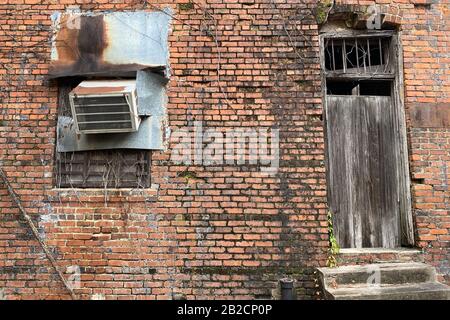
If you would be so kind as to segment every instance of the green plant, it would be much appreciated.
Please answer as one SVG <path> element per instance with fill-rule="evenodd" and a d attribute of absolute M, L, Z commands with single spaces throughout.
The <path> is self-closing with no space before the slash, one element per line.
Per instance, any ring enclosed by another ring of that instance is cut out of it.
<path fill-rule="evenodd" d="M 333 6 L 333 1 L 331 0 L 320 0 L 317 5 L 315 12 L 315 14 L 316 20 L 318 24 L 323 24 L 327 21 L 329 12 L 330 12 Z"/>
<path fill-rule="evenodd" d="M 188 169 L 179 173 L 178 172 L 178 177 L 181 177 L 186 179 L 186 183 L 188 184 L 193 181 L 198 180 L 204 180 L 200 178 L 199 178 L 195 172 L 189 171 Z"/>
<path fill-rule="evenodd" d="M 190 10 L 194 9 L 194 3 L 192 2 L 186 2 L 188 3 L 184 3 L 178 4 L 179 10 L 182 11 Z"/>
<path fill-rule="evenodd" d="M 327 266 L 330 267 L 337 267 L 337 262 L 336 255 L 340 253 L 340 248 L 334 233 L 333 219 L 332 212 L 329 210 L 327 214 L 328 227 L 329 239 L 329 253 L 327 261 Z"/>

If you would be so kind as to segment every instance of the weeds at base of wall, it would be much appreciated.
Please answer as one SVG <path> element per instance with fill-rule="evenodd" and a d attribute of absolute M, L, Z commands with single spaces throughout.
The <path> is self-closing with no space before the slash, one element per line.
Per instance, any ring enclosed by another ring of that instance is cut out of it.
<path fill-rule="evenodd" d="M 328 249 L 329 254 L 327 260 L 327 267 L 337 267 L 337 262 L 336 255 L 338 255 L 340 251 L 340 247 L 339 246 L 336 238 L 334 234 L 333 218 L 332 214 L 333 213 L 329 210 L 327 214 L 328 227 L 329 239 L 329 251 Z"/>

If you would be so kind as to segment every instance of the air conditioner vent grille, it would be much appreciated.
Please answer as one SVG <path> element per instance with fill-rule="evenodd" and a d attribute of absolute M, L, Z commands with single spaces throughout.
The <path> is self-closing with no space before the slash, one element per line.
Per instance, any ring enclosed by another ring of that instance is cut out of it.
<path fill-rule="evenodd" d="M 129 120 L 125 122 L 108 122 L 102 123 L 98 122 L 86 123 L 79 123 L 79 126 L 80 130 L 84 131 L 99 130 L 109 130 L 128 129 L 132 129 L 132 126 Z"/>
<path fill-rule="evenodd" d="M 136 131 L 139 124 L 139 120 L 137 114 L 135 90 L 125 91 L 119 93 L 115 92 L 107 93 L 101 92 L 101 90 L 97 89 L 100 93 L 95 92 L 96 89 L 90 88 L 91 92 L 88 94 L 84 91 L 82 95 L 76 93 L 76 91 L 71 93 L 71 100 L 73 115 L 76 122 L 79 133 L 96 133 L 119 132 L 125 132 Z M 82 88 L 79 91 L 88 89 Z"/>

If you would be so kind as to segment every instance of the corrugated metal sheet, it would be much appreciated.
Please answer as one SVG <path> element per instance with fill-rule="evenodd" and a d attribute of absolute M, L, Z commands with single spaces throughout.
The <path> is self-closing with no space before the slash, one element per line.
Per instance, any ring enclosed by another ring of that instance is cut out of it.
<path fill-rule="evenodd" d="M 171 17 L 163 12 L 137 12 L 91 13 L 71 13 L 57 13 L 52 16 L 54 37 L 52 41 L 51 62 L 49 73 L 49 78 L 80 75 L 119 75 L 148 68 L 157 69 L 165 69 L 168 64 L 168 35 Z"/>

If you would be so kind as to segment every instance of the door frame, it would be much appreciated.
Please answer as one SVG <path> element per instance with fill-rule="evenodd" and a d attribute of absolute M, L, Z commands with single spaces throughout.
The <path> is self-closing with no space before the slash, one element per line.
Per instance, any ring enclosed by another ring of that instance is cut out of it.
<path fill-rule="evenodd" d="M 395 60 L 393 64 L 395 68 L 395 76 L 393 82 L 392 98 L 394 107 L 398 117 L 397 128 L 400 146 L 401 146 L 399 164 L 405 175 L 404 179 L 399 179 L 403 184 L 402 189 L 407 191 L 404 203 L 400 203 L 401 210 L 400 215 L 400 242 L 402 247 L 413 247 L 415 244 L 412 209 L 411 186 L 406 121 L 404 105 L 404 85 L 403 62 L 403 52 L 401 42 L 401 32 L 392 30 L 364 30 L 342 29 L 338 31 L 333 31 L 319 32 L 319 49 L 322 95 L 323 114 L 325 139 L 324 138 L 327 188 L 327 197 L 330 196 L 328 145 L 329 140 L 327 126 L 328 115 L 325 64 L 324 47 L 325 39 L 337 38 L 335 39 L 362 37 L 370 37 L 389 36 L 392 42 L 391 53 Z M 399 202 L 404 199 L 398 199 Z"/>

